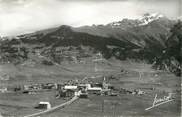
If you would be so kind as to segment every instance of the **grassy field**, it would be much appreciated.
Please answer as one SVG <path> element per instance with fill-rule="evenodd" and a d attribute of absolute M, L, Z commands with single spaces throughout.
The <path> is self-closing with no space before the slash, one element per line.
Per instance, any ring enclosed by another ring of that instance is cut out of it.
<path fill-rule="evenodd" d="M 151 106 L 153 98 L 152 96 L 141 96 L 125 95 L 121 95 L 118 97 L 107 97 L 93 96 L 88 99 L 81 99 L 70 106 L 61 110 L 45 115 L 41 116 L 44 117 L 58 117 L 62 116 L 69 117 L 99 117 L 104 116 L 115 117 L 122 116 L 126 117 L 128 116 L 132 116 L 136 117 L 136 116 L 161 117 L 179 117 L 179 108 L 178 101 L 171 102 L 160 106 L 153 109 L 149 111 L 145 111 L 145 108 L 147 108 L 150 106 Z"/>
<path fill-rule="evenodd" d="M 152 70 L 150 65 L 142 63 L 137 63 L 130 61 L 124 61 L 110 60 L 97 64 L 98 71 L 94 72 L 95 64 L 89 61 L 84 64 L 76 64 L 74 63 L 64 64 L 57 66 L 46 66 L 42 65 L 26 66 L 19 65 L 17 66 L 11 65 L 13 64 L 0 65 L 0 75 L 7 74 L 9 75 L 10 79 L 7 81 L 0 80 L 0 86 L 11 87 L 25 84 L 38 83 L 54 83 L 63 82 L 76 79 L 80 80 L 87 76 L 89 77 L 102 75 L 107 77 L 112 75 L 117 79 L 111 79 L 108 81 L 117 88 L 124 88 L 132 90 L 135 89 L 140 89 L 146 92 L 146 94 L 142 96 L 141 95 L 121 94 L 115 97 L 107 96 L 98 96 L 92 95 L 87 99 L 80 99 L 71 105 L 67 107 L 42 116 L 43 117 L 98 117 L 103 116 L 107 117 L 122 116 L 139 116 L 162 117 L 180 117 L 180 93 L 175 90 L 180 90 L 181 82 L 181 78 L 176 77 L 172 74 L 165 72 Z M 40 101 L 50 101 L 53 106 L 60 104 L 67 100 L 61 99 L 56 99 L 55 97 L 56 91 L 47 91 L 45 92 L 39 92 L 33 95 L 18 93 L 0 93 L 0 111 L 2 115 L 7 117 L 12 116 L 20 117 L 25 115 L 34 113 L 40 111 L 33 108 Z M 174 101 L 167 103 L 155 108 L 145 112 L 145 109 L 151 106 L 156 93 L 160 97 L 167 96 L 169 92 L 177 93 L 175 95 L 176 97 Z M 155 88 L 155 90 L 150 90 L 150 88 Z"/>

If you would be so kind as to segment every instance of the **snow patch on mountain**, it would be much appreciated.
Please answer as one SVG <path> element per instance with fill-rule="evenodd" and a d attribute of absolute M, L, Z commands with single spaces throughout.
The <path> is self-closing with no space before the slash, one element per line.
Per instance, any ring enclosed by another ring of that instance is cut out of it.
<path fill-rule="evenodd" d="M 109 24 L 107 24 L 113 28 L 117 28 L 118 27 L 122 28 L 122 26 L 133 27 L 146 25 L 154 21 L 164 17 L 162 14 L 156 13 L 150 13 L 152 14 L 147 13 L 145 14 L 139 18 L 137 19 L 123 19 L 122 21 L 114 22 L 113 22 Z"/>
<path fill-rule="evenodd" d="M 142 26 L 140 25 L 146 25 L 153 21 L 157 20 L 163 17 L 164 17 L 164 16 L 158 13 L 151 13 L 153 14 L 146 13 L 148 14 L 144 14 L 144 16 L 138 19 L 142 22 L 138 25 Z"/>

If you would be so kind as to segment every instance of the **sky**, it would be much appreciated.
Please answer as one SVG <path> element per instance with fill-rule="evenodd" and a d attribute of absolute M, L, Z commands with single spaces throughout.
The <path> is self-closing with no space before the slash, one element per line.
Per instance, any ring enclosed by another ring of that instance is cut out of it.
<path fill-rule="evenodd" d="M 58 26 L 63 25 L 68 25 L 76 27 L 85 25 L 100 24 L 106 24 L 115 21 L 120 21 L 124 18 L 128 18 L 133 19 L 141 17 L 144 13 L 152 13 L 157 12 L 162 14 L 169 18 L 175 18 L 179 16 L 180 7 L 179 2 L 181 0 L 0 0 L 0 36 L 12 36 L 25 33 L 33 32 L 39 30 Z"/>

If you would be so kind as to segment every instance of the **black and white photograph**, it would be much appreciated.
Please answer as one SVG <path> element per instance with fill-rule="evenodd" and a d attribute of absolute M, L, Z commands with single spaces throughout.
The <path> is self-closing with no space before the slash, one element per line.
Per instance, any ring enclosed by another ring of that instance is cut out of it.
<path fill-rule="evenodd" d="M 182 61 L 182 0 L 0 0 L 0 117 L 182 117 L 181 99 L 182 85 L 181 79 Z"/>

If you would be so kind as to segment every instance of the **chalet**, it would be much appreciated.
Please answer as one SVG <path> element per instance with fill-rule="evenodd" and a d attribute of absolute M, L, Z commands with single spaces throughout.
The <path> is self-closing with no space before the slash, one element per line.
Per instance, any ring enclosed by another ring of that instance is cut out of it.
<path fill-rule="evenodd" d="M 51 104 L 48 102 L 39 102 L 38 106 L 34 108 L 41 109 L 51 109 Z"/>
<path fill-rule="evenodd" d="M 91 87 L 87 89 L 87 92 L 90 94 L 100 94 L 102 90 L 102 88 L 98 87 Z"/>

